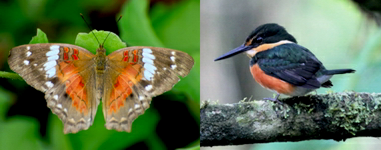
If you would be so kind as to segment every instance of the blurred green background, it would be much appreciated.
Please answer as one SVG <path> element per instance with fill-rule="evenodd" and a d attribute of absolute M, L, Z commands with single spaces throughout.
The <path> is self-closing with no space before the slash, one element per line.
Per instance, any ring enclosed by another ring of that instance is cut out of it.
<path fill-rule="evenodd" d="M 217 100 L 221 103 L 235 103 L 245 98 L 259 99 L 272 96 L 273 93 L 263 88 L 255 82 L 249 70 L 249 59 L 246 55 L 241 54 L 225 60 L 214 62 L 214 59 L 242 44 L 251 31 L 260 25 L 267 23 L 277 23 L 285 27 L 287 31 L 295 37 L 299 44 L 307 48 L 329 69 L 351 68 L 356 70 L 355 74 L 337 75 L 331 79 L 334 86 L 330 89 L 320 88 L 317 93 L 325 93 L 329 90 L 340 92 L 347 90 L 353 90 L 357 92 L 381 92 L 381 31 L 377 26 L 374 20 L 368 18 L 366 14 L 362 13 L 357 5 L 349 0 L 289 0 L 285 1 L 273 0 L 201 0 L 200 10 L 201 18 L 201 69 L 201 100 Z M 328 150 L 355 150 L 360 149 L 373 150 L 380 149 L 381 141 L 376 138 L 364 138 L 350 138 L 344 142 L 338 142 L 331 140 L 315 140 L 299 142 L 275 143 L 205 148 L 201 149 L 236 150 L 248 149 L 255 150 Z M 372 5 L 376 7 L 381 5 Z"/>
<path fill-rule="evenodd" d="M 28 44 L 32 37 L 36 35 L 37 27 L 45 32 L 50 43 L 66 43 L 73 44 L 78 33 L 83 32 L 88 34 L 89 30 L 79 15 L 81 12 L 94 29 L 114 32 L 129 46 L 150 46 L 163 47 L 180 50 L 188 53 L 194 58 L 195 64 L 189 75 L 181 80 L 172 90 L 160 96 L 154 98 L 149 109 L 133 123 L 131 133 L 120 132 L 105 129 L 102 110 L 100 105 L 93 125 L 87 130 L 75 134 L 63 135 L 63 123 L 47 108 L 43 93 L 36 90 L 29 86 L 23 81 L 0 78 L 0 150 L 17 149 L 140 149 L 174 149 L 178 148 L 199 149 L 199 119 L 200 75 L 200 0 L 117 0 L 113 1 L 103 0 L 28 0 L 1 0 L 0 5 L 0 71 L 11 72 L 7 63 L 7 56 L 10 49 L 19 45 Z M 119 23 L 115 23 L 120 14 L 124 16 Z"/>

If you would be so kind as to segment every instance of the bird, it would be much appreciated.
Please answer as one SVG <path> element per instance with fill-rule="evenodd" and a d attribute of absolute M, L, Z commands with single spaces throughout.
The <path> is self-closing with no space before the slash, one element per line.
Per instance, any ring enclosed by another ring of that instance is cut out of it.
<path fill-rule="evenodd" d="M 285 28 L 275 23 L 268 23 L 259 26 L 251 32 L 242 45 L 226 53 L 215 59 L 215 61 L 223 60 L 244 52 L 250 57 L 250 71 L 255 81 L 265 88 L 277 93 L 276 98 L 264 98 L 264 100 L 269 100 L 281 103 L 278 98 L 282 94 L 290 96 L 302 96 L 321 87 L 326 88 L 332 87 L 333 85 L 330 79 L 333 75 L 340 74 L 353 73 L 356 71 L 352 69 L 341 69 L 327 70 L 324 66 L 313 53 L 306 48 L 298 44 L 295 38 L 287 32 Z"/>

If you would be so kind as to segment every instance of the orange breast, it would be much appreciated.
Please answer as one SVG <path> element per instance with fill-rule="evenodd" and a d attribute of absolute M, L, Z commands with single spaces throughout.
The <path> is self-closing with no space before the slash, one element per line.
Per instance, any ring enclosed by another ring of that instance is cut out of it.
<path fill-rule="evenodd" d="M 295 86 L 292 85 L 279 79 L 268 75 L 263 72 L 258 65 L 257 63 L 250 68 L 250 70 L 255 80 L 262 86 L 271 90 L 273 90 L 281 94 L 292 95 L 295 89 Z"/>

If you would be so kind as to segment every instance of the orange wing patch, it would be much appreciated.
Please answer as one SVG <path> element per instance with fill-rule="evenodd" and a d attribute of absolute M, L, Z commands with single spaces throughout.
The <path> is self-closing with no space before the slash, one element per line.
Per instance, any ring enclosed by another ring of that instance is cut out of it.
<path fill-rule="evenodd" d="M 129 56 L 127 55 L 129 55 L 129 51 L 125 51 L 124 54 L 123 62 L 124 61 L 128 61 L 129 60 Z"/>
<path fill-rule="evenodd" d="M 264 73 L 257 64 L 254 64 L 250 69 L 251 72 L 255 80 L 262 86 L 271 90 L 274 90 L 279 93 L 289 95 L 294 92 L 295 88 L 294 86 L 277 78 L 270 76 Z"/>
<path fill-rule="evenodd" d="M 57 76 L 61 81 L 65 81 L 66 90 L 66 94 L 69 95 L 72 101 L 72 106 L 76 108 L 76 110 L 87 115 L 88 111 L 87 107 L 88 103 L 87 94 L 84 86 L 85 86 L 83 79 L 78 73 L 77 68 L 74 64 L 65 62 L 61 62 L 56 66 L 60 68 L 56 69 L 62 71 L 57 72 Z"/>
<path fill-rule="evenodd" d="M 123 72 L 119 75 L 115 81 L 114 86 L 111 92 L 110 102 L 109 100 L 107 104 L 109 107 L 110 105 L 109 113 L 115 112 L 116 113 L 120 108 L 120 107 L 124 106 L 125 101 L 127 97 L 131 95 L 133 85 L 137 84 L 142 78 L 142 76 L 141 72 L 139 72 L 142 67 L 139 63 L 134 65 L 127 65 Z"/>
<path fill-rule="evenodd" d="M 130 64 L 137 63 L 138 62 L 138 58 L 139 58 L 138 54 L 138 50 L 137 49 L 132 52 L 134 56 L 133 59 L 133 63 Z"/>
<path fill-rule="evenodd" d="M 64 56 L 63 58 L 65 61 L 69 60 L 68 54 L 69 52 L 69 48 L 68 47 L 64 47 Z"/>
<path fill-rule="evenodd" d="M 74 60 L 78 60 L 79 59 L 78 55 L 79 53 L 78 49 L 74 48 L 73 47 L 73 52 L 72 56 Z"/>

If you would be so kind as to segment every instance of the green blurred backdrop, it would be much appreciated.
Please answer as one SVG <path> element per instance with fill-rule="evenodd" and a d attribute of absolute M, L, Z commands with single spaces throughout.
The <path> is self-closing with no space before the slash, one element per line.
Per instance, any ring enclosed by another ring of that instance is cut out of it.
<path fill-rule="evenodd" d="M 105 129 L 102 111 L 100 104 L 93 125 L 87 130 L 74 134 L 64 135 L 62 122 L 47 108 L 43 93 L 32 88 L 23 81 L 0 78 L 0 150 L 15 149 L 138 149 L 173 149 L 178 148 L 199 149 L 199 119 L 200 73 L 200 0 L 117 0 L 113 1 L 103 0 L 28 0 L 1 0 L 0 5 L 0 71 L 11 72 L 7 63 L 7 54 L 12 47 L 29 43 L 32 37 L 36 35 L 37 27 L 45 32 L 50 42 L 74 44 L 74 40 L 79 32 L 90 32 L 79 15 L 81 12 L 94 29 L 114 32 L 129 46 L 150 46 L 163 47 L 180 50 L 188 53 L 195 59 L 195 64 L 189 75 L 181 80 L 172 90 L 160 96 L 154 98 L 149 109 L 133 123 L 131 133 L 120 132 Z M 124 15 L 120 22 L 116 24 L 116 20 L 119 15 Z"/>
<path fill-rule="evenodd" d="M 285 1 L 275 0 L 201 0 L 200 10 L 201 28 L 201 100 L 219 100 L 219 103 L 235 103 L 245 98 L 259 99 L 272 96 L 273 93 L 263 88 L 255 82 L 249 70 L 249 58 L 244 53 L 222 61 L 214 62 L 214 59 L 242 44 L 251 31 L 260 25 L 267 23 L 277 23 L 285 27 L 287 31 L 295 37 L 299 44 L 309 49 L 329 69 L 351 68 L 355 69 L 357 73 L 334 76 L 331 80 L 334 86 L 330 89 L 323 88 L 318 90 L 318 93 L 325 93 L 330 90 L 341 92 L 345 90 L 353 90 L 357 92 L 381 92 L 381 56 L 381 31 L 377 26 L 375 22 L 360 11 L 359 7 L 350 0 L 289 0 Z M 380 149 L 381 143 L 378 138 L 351 138 L 342 143 L 330 140 L 317 140 L 298 142 L 287 142 L 236 146 L 216 147 L 211 148 L 221 150 L 239 150 L 243 149 L 262 150 L 348 150 L 365 149 L 373 150 Z M 206 150 L 210 148 L 202 148 Z"/>

